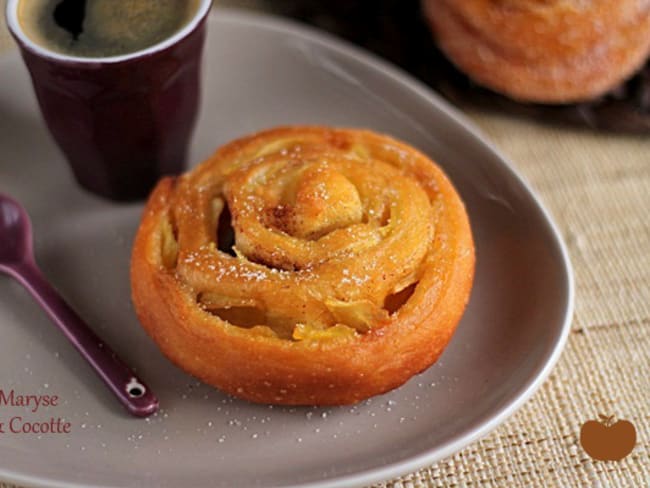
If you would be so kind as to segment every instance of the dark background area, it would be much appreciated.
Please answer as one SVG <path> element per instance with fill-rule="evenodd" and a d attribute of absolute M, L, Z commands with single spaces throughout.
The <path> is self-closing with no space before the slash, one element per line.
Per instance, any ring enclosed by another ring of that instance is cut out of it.
<path fill-rule="evenodd" d="M 318 27 L 363 47 L 395 63 L 435 89 L 456 105 L 506 112 L 511 114 L 543 120 L 549 123 L 570 125 L 598 130 L 644 134 L 650 134 L 650 62 L 635 76 L 626 83 L 617 87 L 601 98 L 585 103 L 566 105 L 550 105 L 519 103 L 477 85 L 453 66 L 436 47 L 433 37 L 422 14 L 419 0 L 259 0 L 252 3 L 251 7 L 287 17 Z"/>

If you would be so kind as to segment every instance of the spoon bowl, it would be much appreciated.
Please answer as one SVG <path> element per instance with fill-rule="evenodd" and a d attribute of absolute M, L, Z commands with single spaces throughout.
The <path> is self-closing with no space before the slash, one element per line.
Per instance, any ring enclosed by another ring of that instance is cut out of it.
<path fill-rule="evenodd" d="M 13 267 L 24 261 L 31 258 L 32 252 L 31 224 L 28 216 L 23 207 L 14 200 L 4 195 L 0 195 L 0 269 Z"/>

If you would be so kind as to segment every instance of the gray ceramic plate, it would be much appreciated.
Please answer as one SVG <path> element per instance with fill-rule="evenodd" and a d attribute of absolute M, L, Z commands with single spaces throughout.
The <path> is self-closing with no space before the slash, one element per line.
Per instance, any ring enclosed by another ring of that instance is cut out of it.
<path fill-rule="evenodd" d="M 352 408 L 273 408 L 236 401 L 196 381 L 169 364 L 139 327 L 129 300 L 128 267 L 131 241 L 138 223 L 141 205 L 113 205 L 85 193 L 74 184 L 61 156 L 49 138 L 38 113 L 25 70 L 17 54 L 0 59 L 0 189 L 24 202 L 33 219 L 37 258 L 49 278 L 76 309 L 144 377 L 160 396 L 163 411 L 148 420 L 130 419 L 22 289 L 7 278 L 0 277 L 0 388 L 23 394 L 57 394 L 62 405 L 32 412 L 0 404 L 0 423 L 18 415 L 31 422 L 61 417 L 72 422 L 72 433 L 40 436 L 0 433 L 0 479 L 31 485 L 68 486 L 242 487 L 247 486 L 358 486 L 404 474 L 449 455 L 495 428 L 535 391 L 557 360 L 568 331 L 572 308 L 572 281 L 568 257 L 553 224 L 530 190 L 498 153 L 464 118 L 424 87 L 384 63 L 335 40 L 279 20 L 233 12 L 220 12 L 210 21 L 206 60 L 203 111 L 194 140 L 192 161 L 201 161 L 217 146 L 240 135 L 277 124 L 311 123 L 366 127 L 404 139 L 429 154 L 448 172 L 467 204 L 477 244 L 478 268 L 470 305 L 448 349 L 437 364 L 397 390 Z"/>

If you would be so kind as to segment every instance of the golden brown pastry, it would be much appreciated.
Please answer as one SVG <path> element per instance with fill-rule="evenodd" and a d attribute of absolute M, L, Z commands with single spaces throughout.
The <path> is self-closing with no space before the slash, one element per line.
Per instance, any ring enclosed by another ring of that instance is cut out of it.
<path fill-rule="evenodd" d="M 424 9 L 440 47 L 457 66 L 477 82 L 516 99 L 535 102 L 564 103 L 588 100 L 598 96 L 613 88 L 630 76 L 644 63 L 650 52 L 650 0 L 424 0 Z"/>
<path fill-rule="evenodd" d="M 392 138 L 362 130 L 315 127 L 285 127 L 262 132 L 227 144 L 197 168 L 181 177 L 162 179 L 149 198 L 135 241 L 131 266 L 132 297 L 142 325 L 172 362 L 200 379 L 238 397 L 264 403 L 326 405 L 352 403 L 395 388 L 434 363 L 448 343 L 468 301 L 474 273 L 474 251 L 469 223 L 461 200 L 444 173 L 422 153 Z M 235 241 L 229 240 L 227 224 L 231 217 Z"/>

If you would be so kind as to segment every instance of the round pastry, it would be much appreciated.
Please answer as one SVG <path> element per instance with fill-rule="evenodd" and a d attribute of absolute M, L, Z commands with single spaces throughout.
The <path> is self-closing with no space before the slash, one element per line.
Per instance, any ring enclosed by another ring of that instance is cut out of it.
<path fill-rule="evenodd" d="M 367 131 L 318 127 L 283 127 L 262 132 L 227 144 L 201 165 L 181 177 L 162 179 L 149 197 L 135 241 L 131 265 L 132 296 L 141 324 L 168 357 L 184 370 L 229 394 L 256 402 L 299 405 L 331 405 L 352 403 L 395 388 L 434 363 L 448 343 L 468 301 L 474 273 L 474 251 L 469 222 L 459 196 L 439 167 L 417 150 L 392 138 Z"/>
<path fill-rule="evenodd" d="M 583 1 L 559 0 L 424 0 L 424 10 L 440 47 L 453 63 L 478 83 L 518 100 L 548 103 L 568 103 L 592 99 L 617 86 L 641 67 L 650 53 L 650 0 L 601 0 Z"/>

